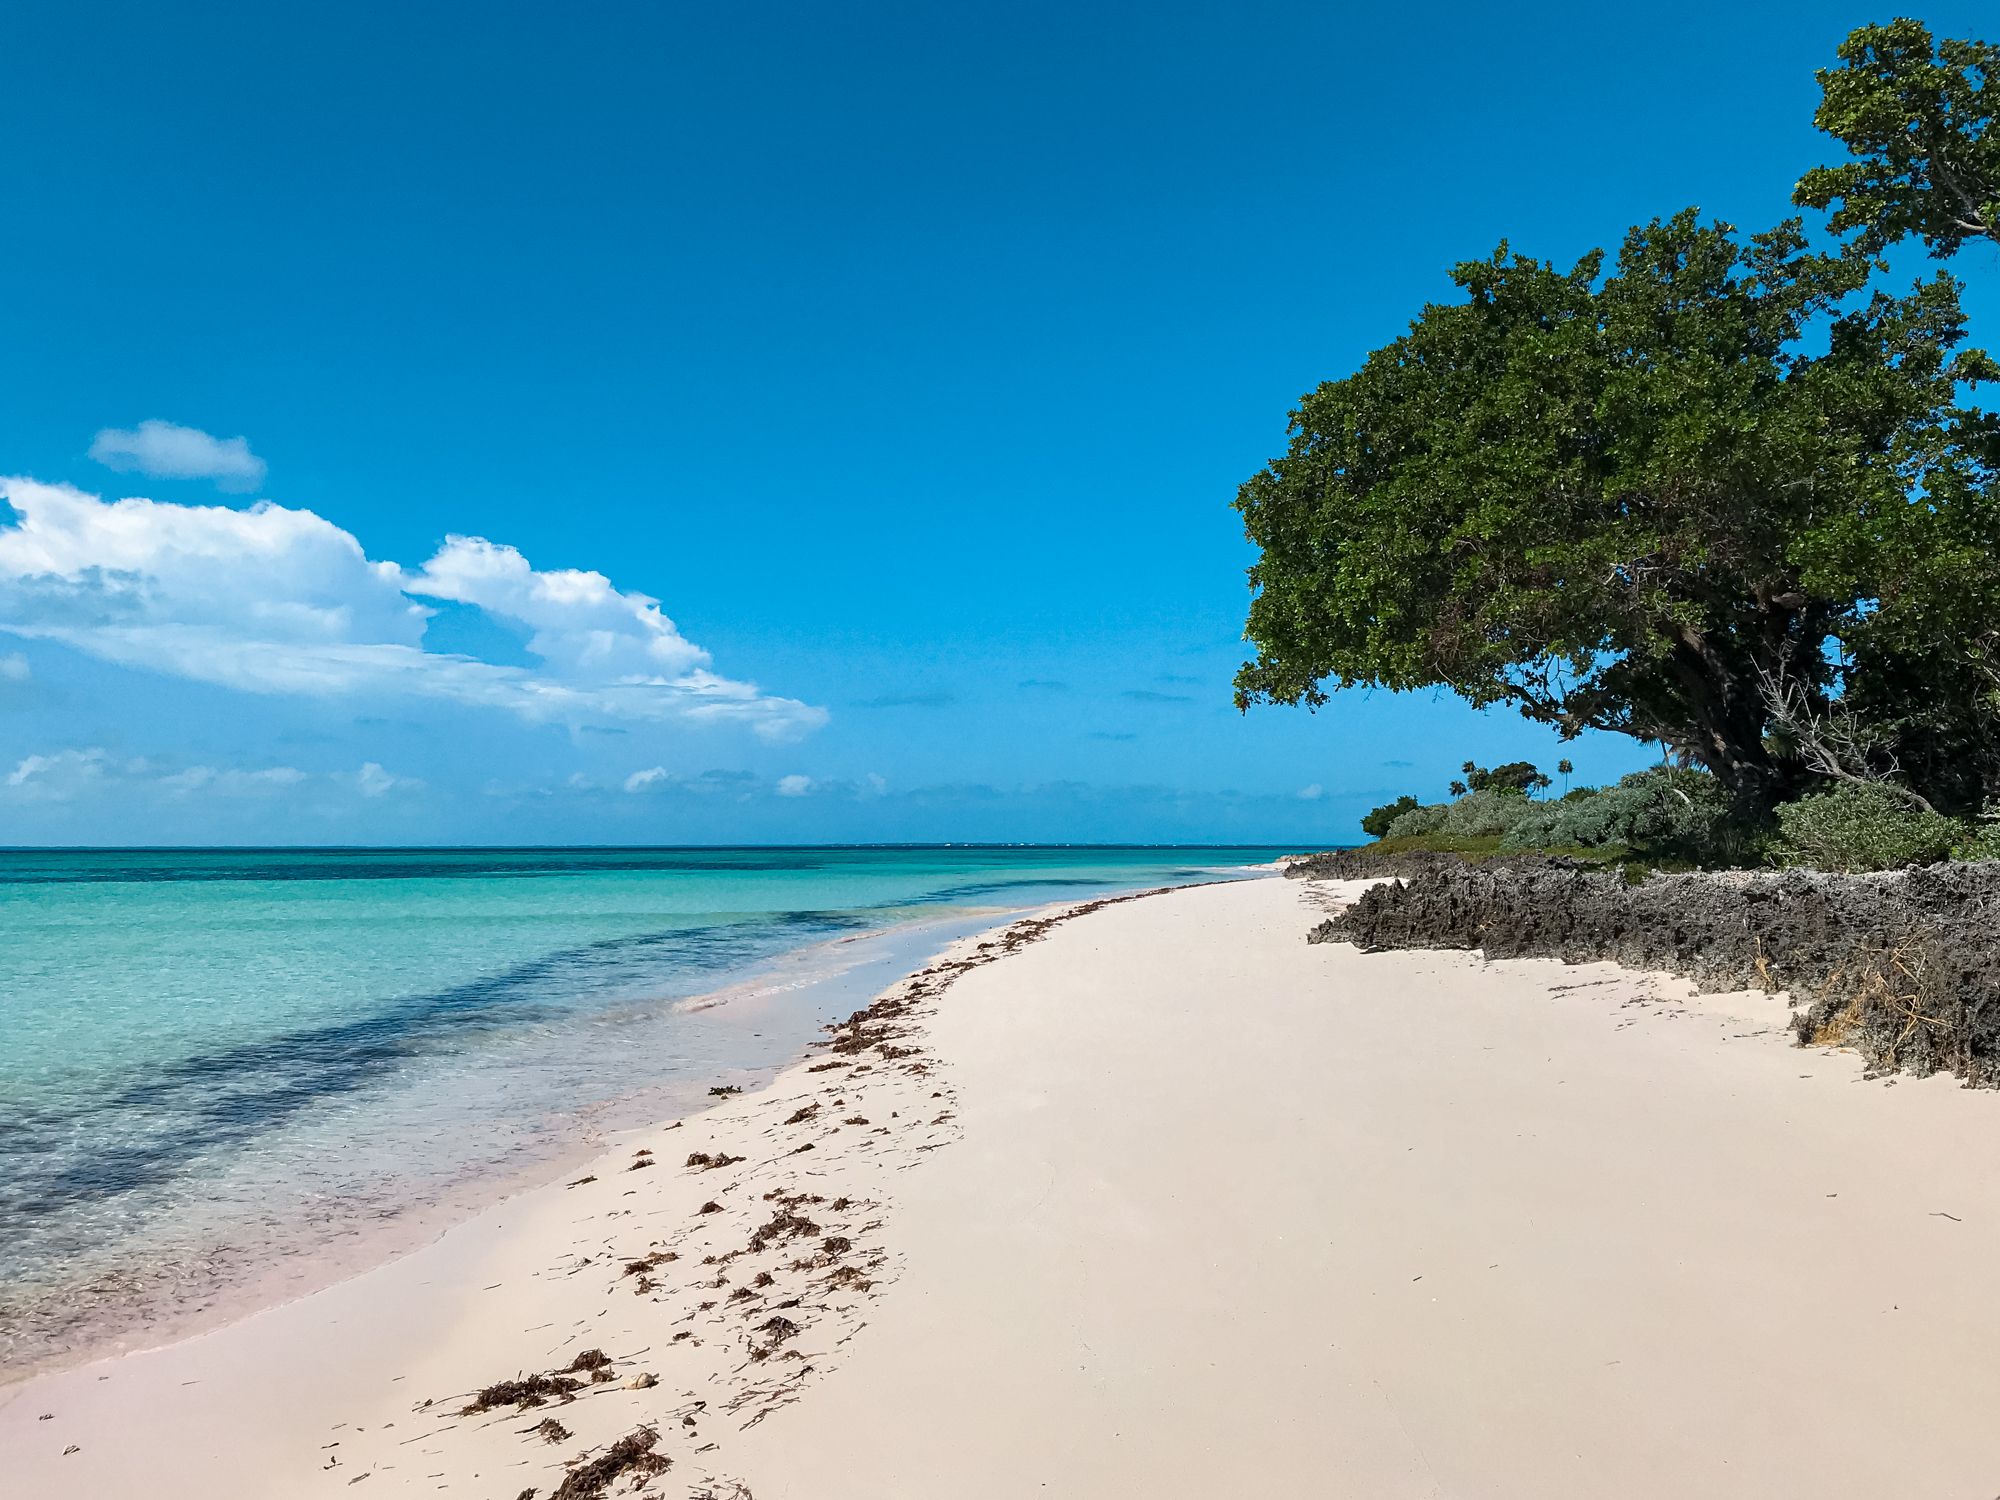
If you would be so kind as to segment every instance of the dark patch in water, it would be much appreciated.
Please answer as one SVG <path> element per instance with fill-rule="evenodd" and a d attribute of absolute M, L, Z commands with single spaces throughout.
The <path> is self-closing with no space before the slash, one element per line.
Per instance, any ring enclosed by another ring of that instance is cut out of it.
<path fill-rule="evenodd" d="M 75 1107 L 0 1115 L 0 1223 L 9 1230 L 0 1243 L 14 1242 L 22 1225 L 59 1219 L 80 1203 L 118 1198 L 173 1180 L 210 1152 L 243 1145 L 315 1105 L 368 1088 L 411 1058 L 446 1051 L 482 1032 L 511 1031 L 622 1001 L 700 993 L 717 977 L 811 941 L 869 925 L 863 917 L 850 913 L 792 912 L 758 920 L 615 938 L 556 952 L 491 976 L 386 1003 L 372 1014 L 228 1046 L 148 1069 L 146 1076 Z"/>

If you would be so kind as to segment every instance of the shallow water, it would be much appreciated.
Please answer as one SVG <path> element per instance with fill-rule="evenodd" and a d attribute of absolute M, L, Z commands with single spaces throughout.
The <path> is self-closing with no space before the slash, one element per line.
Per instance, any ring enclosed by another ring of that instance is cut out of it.
<path fill-rule="evenodd" d="M 1271 849 L 925 849 L 0 852 L 0 1368 L 13 1373 L 82 1352 L 150 1340 L 251 1294 L 290 1291 L 384 1252 L 442 1211 L 475 1202 L 609 1130 L 695 1108 L 711 1084 L 770 1070 L 797 1056 L 825 1018 L 850 1010 L 951 937 L 1026 906 L 1109 891 L 1208 879 L 1277 857 Z"/>

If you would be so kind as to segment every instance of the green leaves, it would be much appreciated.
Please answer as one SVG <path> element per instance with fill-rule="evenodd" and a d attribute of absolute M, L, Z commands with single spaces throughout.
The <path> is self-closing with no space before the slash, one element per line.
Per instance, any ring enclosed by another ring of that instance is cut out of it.
<path fill-rule="evenodd" d="M 1246 634 L 1257 654 L 1237 675 L 1237 702 L 1323 703 L 1326 686 L 1446 687 L 1477 704 L 1507 703 L 1570 734 L 1592 726 L 1659 740 L 1713 770 L 1735 794 L 1767 803 L 1797 775 L 1767 751 L 1758 681 L 1773 673 L 1831 691 L 1830 647 L 1878 613 L 1914 483 L 1936 483 L 1941 509 L 1983 494 L 1990 436 L 1957 403 L 1957 382 L 1987 373 L 1984 356 L 1959 356 L 1963 321 L 1950 277 L 1850 306 L 1870 274 L 1862 255 L 1812 250 L 1796 220 L 1747 239 L 1690 211 L 1631 230 L 1608 277 L 1598 252 L 1566 270 L 1501 249 L 1452 273 L 1464 300 L 1433 305 L 1351 377 L 1321 385 L 1293 412 L 1289 449 L 1241 488 L 1236 505 L 1260 554 Z"/>
<path fill-rule="evenodd" d="M 1830 227 L 1837 233 L 1859 231 L 1857 245 L 1871 255 L 1912 234 L 1922 239 L 1934 254 L 1950 256 L 1970 238 L 2000 236 L 2000 134 L 1993 129 L 1995 103 L 2000 101 L 2000 46 L 1983 42 L 1934 39 L 1922 23 L 1900 18 L 1886 25 L 1857 28 L 1839 48 L 1840 66 L 1818 72 L 1823 95 L 1814 123 L 1846 145 L 1854 160 L 1809 171 L 1798 183 L 1793 199 L 1802 206 L 1830 209 Z"/>

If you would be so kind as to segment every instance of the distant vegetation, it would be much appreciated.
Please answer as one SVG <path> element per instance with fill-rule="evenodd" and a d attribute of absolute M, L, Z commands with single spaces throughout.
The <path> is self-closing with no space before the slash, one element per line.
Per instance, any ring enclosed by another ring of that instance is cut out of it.
<path fill-rule="evenodd" d="M 1488 771 L 1468 764 L 1466 779 L 1451 783 L 1452 799 L 1427 805 L 1407 794 L 1372 810 L 1361 821 L 1378 853 L 1444 852 L 1475 856 L 1520 853 L 1558 854 L 1589 861 L 1675 868 L 1798 865 L 1843 872 L 1884 870 L 1950 859 L 2000 859 L 2000 822 L 1955 818 L 1919 808 L 1883 786 L 1840 784 L 1779 805 L 1770 819 L 1749 820 L 1718 778 L 1700 769 L 1664 766 L 1633 773 L 1606 787 L 1579 787 L 1551 799 L 1532 794 L 1551 783 L 1523 761 Z"/>
<path fill-rule="evenodd" d="M 1794 201 L 1827 214 L 1818 238 L 1797 218 L 1751 234 L 1687 209 L 1628 230 L 1615 256 L 1594 252 L 1567 268 L 1499 248 L 1452 271 L 1458 297 L 1420 309 L 1405 335 L 1302 398 L 1286 452 L 1242 486 L 1236 504 L 1258 556 L 1236 701 L 1318 705 L 1343 687 L 1447 688 L 1478 705 L 1506 704 L 1571 738 L 1588 729 L 1621 733 L 1662 747 L 1668 766 L 1547 800 L 1548 778 L 1523 763 L 1468 771 L 1445 804 L 1402 799 L 1370 813 L 1363 828 L 1391 842 L 1567 849 L 1697 863 L 1803 862 L 1854 870 L 2000 850 L 1986 814 L 2000 810 L 2000 421 L 1967 394 L 2000 376 L 2000 365 L 1967 343 L 1960 282 L 1940 267 L 1908 287 L 1891 286 L 1881 251 L 1912 237 L 1942 260 L 1972 241 L 2000 239 L 2000 46 L 1934 38 L 1918 21 L 1857 29 L 1822 73 L 1817 125 L 1846 148 L 1846 159 L 1805 173 Z"/>

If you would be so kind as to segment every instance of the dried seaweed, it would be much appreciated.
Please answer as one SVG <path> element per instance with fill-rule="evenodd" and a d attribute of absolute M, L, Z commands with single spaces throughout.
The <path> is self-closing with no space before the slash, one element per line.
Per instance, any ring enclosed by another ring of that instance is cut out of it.
<path fill-rule="evenodd" d="M 653 1451 L 659 1440 L 657 1431 L 650 1427 L 642 1427 L 615 1442 L 599 1457 L 573 1470 L 554 1493 L 550 1500 L 598 1500 L 609 1493 L 613 1484 L 630 1475 L 642 1479 L 656 1476 L 671 1467 L 671 1460 Z"/>
<path fill-rule="evenodd" d="M 779 1241 L 818 1234 L 820 1226 L 809 1219 L 792 1211 L 788 1208 L 778 1213 L 753 1233 L 749 1246 L 751 1253 L 760 1253 Z"/>
<path fill-rule="evenodd" d="M 460 1415 L 473 1415 L 508 1405 L 523 1410 L 542 1405 L 551 1398 L 566 1402 L 574 1399 L 573 1392 L 580 1388 L 583 1382 L 561 1375 L 534 1374 L 496 1383 L 481 1389 L 470 1403 L 460 1409 Z"/>

